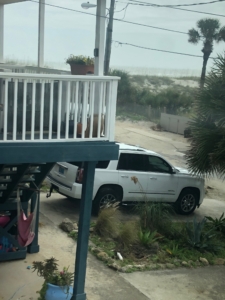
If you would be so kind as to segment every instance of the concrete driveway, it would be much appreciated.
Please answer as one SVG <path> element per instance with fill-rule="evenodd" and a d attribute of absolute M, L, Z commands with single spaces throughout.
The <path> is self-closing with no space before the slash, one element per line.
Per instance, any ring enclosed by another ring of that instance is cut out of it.
<path fill-rule="evenodd" d="M 225 299 L 225 289 L 224 285 L 225 271 L 225 266 L 199 268 L 190 270 L 190 269 L 163 270 L 147 272 L 138 272 L 130 274 L 117 273 L 106 266 L 89 253 L 88 258 L 87 269 L 86 290 L 89 300 L 116 300 L 144 300 L 148 299 L 155 300 L 167 300 L 194 299 L 199 300 L 208 299 L 218 300 Z M 47 199 L 43 193 L 41 199 L 39 236 L 40 252 L 32 255 L 28 255 L 25 261 L 16 261 L 0 263 L 0 300 L 35 300 L 39 298 L 36 292 L 41 287 L 43 280 L 26 267 L 32 265 L 33 260 L 42 260 L 54 256 L 58 259 L 61 267 L 70 265 L 71 271 L 74 267 L 76 245 L 74 241 L 58 228 L 58 224 L 66 217 L 78 222 L 79 210 L 79 202 L 70 200 L 58 194 L 52 194 L 52 198 Z M 194 215 L 201 217 L 206 214 L 209 215 L 219 216 L 225 209 L 225 203 L 213 200 L 206 200 L 201 207 Z M 127 214 L 129 218 L 133 215 Z"/>

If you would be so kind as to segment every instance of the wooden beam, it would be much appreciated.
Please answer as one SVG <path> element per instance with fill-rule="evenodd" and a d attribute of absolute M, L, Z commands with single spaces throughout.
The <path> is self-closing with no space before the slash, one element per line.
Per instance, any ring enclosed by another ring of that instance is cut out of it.
<path fill-rule="evenodd" d="M 63 161 L 95 161 L 114 160 L 118 159 L 118 154 L 119 146 L 113 142 L 58 142 L 54 143 L 48 142 L 28 142 L 30 143 L 25 142 L 23 143 L 0 143 L 0 164 L 29 163 L 43 163 Z"/>

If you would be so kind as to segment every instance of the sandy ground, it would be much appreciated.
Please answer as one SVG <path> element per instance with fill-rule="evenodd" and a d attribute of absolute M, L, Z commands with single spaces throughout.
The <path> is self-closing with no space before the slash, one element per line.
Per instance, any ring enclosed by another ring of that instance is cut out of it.
<path fill-rule="evenodd" d="M 116 120 L 115 141 L 121 142 L 139 146 L 159 153 L 169 160 L 173 165 L 181 167 L 186 167 L 185 156 L 185 152 L 189 149 L 189 144 L 188 140 L 181 135 L 168 132 L 164 131 L 154 131 L 151 127 L 155 124 L 150 122 L 137 122 Z M 225 201 L 225 183 L 221 180 L 217 178 L 211 178 L 206 181 L 207 198 L 216 199 L 216 200 Z"/>

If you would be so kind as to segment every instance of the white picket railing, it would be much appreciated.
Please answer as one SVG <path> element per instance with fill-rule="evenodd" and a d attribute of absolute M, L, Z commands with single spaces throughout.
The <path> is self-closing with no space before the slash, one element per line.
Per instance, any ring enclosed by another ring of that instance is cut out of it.
<path fill-rule="evenodd" d="M 102 76 L 84 76 L 41 74 L 9 73 L 0 73 L 0 143 L 5 142 L 35 142 L 40 141 L 45 142 L 76 141 L 105 140 L 114 141 L 114 136 L 116 105 L 118 77 Z"/>

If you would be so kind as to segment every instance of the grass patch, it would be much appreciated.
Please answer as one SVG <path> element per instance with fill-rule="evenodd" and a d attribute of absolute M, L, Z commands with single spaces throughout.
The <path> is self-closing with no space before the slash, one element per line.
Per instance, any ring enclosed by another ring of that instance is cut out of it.
<path fill-rule="evenodd" d="M 208 264 L 212 265 L 217 264 L 225 264 L 225 234 L 223 230 L 218 230 L 218 225 L 224 224 L 223 214 L 220 219 L 215 219 L 207 217 L 199 221 L 195 219 L 184 222 L 173 220 L 173 211 L 170 206 L 165 204 L 148 202 L 147 201 L 142 206 L 138 205 L 135 210 L 139 215 L 139 219 L 135 221 L 122 221 L 116 209 L 108 208 L 101 211 L 96 222 L 91 222 L 90 239 L 93 245 L 89 247 L 90 251 L 99 259 L 103 261 L 108 266 L 119 271 L 126 272 L 149 270 L 155 270 L 161 268 L 165 268 L 172 269 L 176 267 L 183 267 L 192 268 Z M 75 230 L 68 234 L 76 241 L 78 233 Z M 122 254 L 122 261 L 120 256 Z"/>
<path fill-rule="evenodd" d="M 117 223 L 117 235 L 109 235 L 104 234 L 100 236 L 95 229 L 90 235 L 90 239 L 97 248 L 91 249 L 92 253 L 111 267 L 116 268 L 120 271 L 129 272 L 144 270 L 155 270 L 163 267 L 171 269 L 182 266 L 192 268 L 205 265 L 199 258 L 205 258 L 210 265 L 214 265 L 219 258 L 225 261 L 225 235 L 221 232 L 214 229 L 210 222 L 203 221 L 199 222 L 195 221 L 187 223 L 181 222 L 172 222 L 173 213 L 170 208 L 160 203 L 146 203 L 141 210 L 140 205 L 136 209 L 140 216 L 140 220 L 135 222 L 131 221 L 123 222 L 119 221 L 118 215 L 114 213 L 111 217 L 115 219 L 115 223 Z M 192 228 L 193 232 L 199 237 L 198 242 L 204 246 L 200 247 L 193 244 L 194 238 L 190 244 L 190 236 L 188 232 L 188 228 Z M 118 260 L 117 251 L 122 255 L 123 260 Z M 210 243 L 207 235 L 210 230 Z M 216 251 L 211 245 L 218 246 Z M 205 246 L 207 243 L 211 244 L 210 248 Z M 103 225 L 103 221 L 101 217 L 101 228 Z M 93 224 L 94 228 L 97 226 Z"/>

